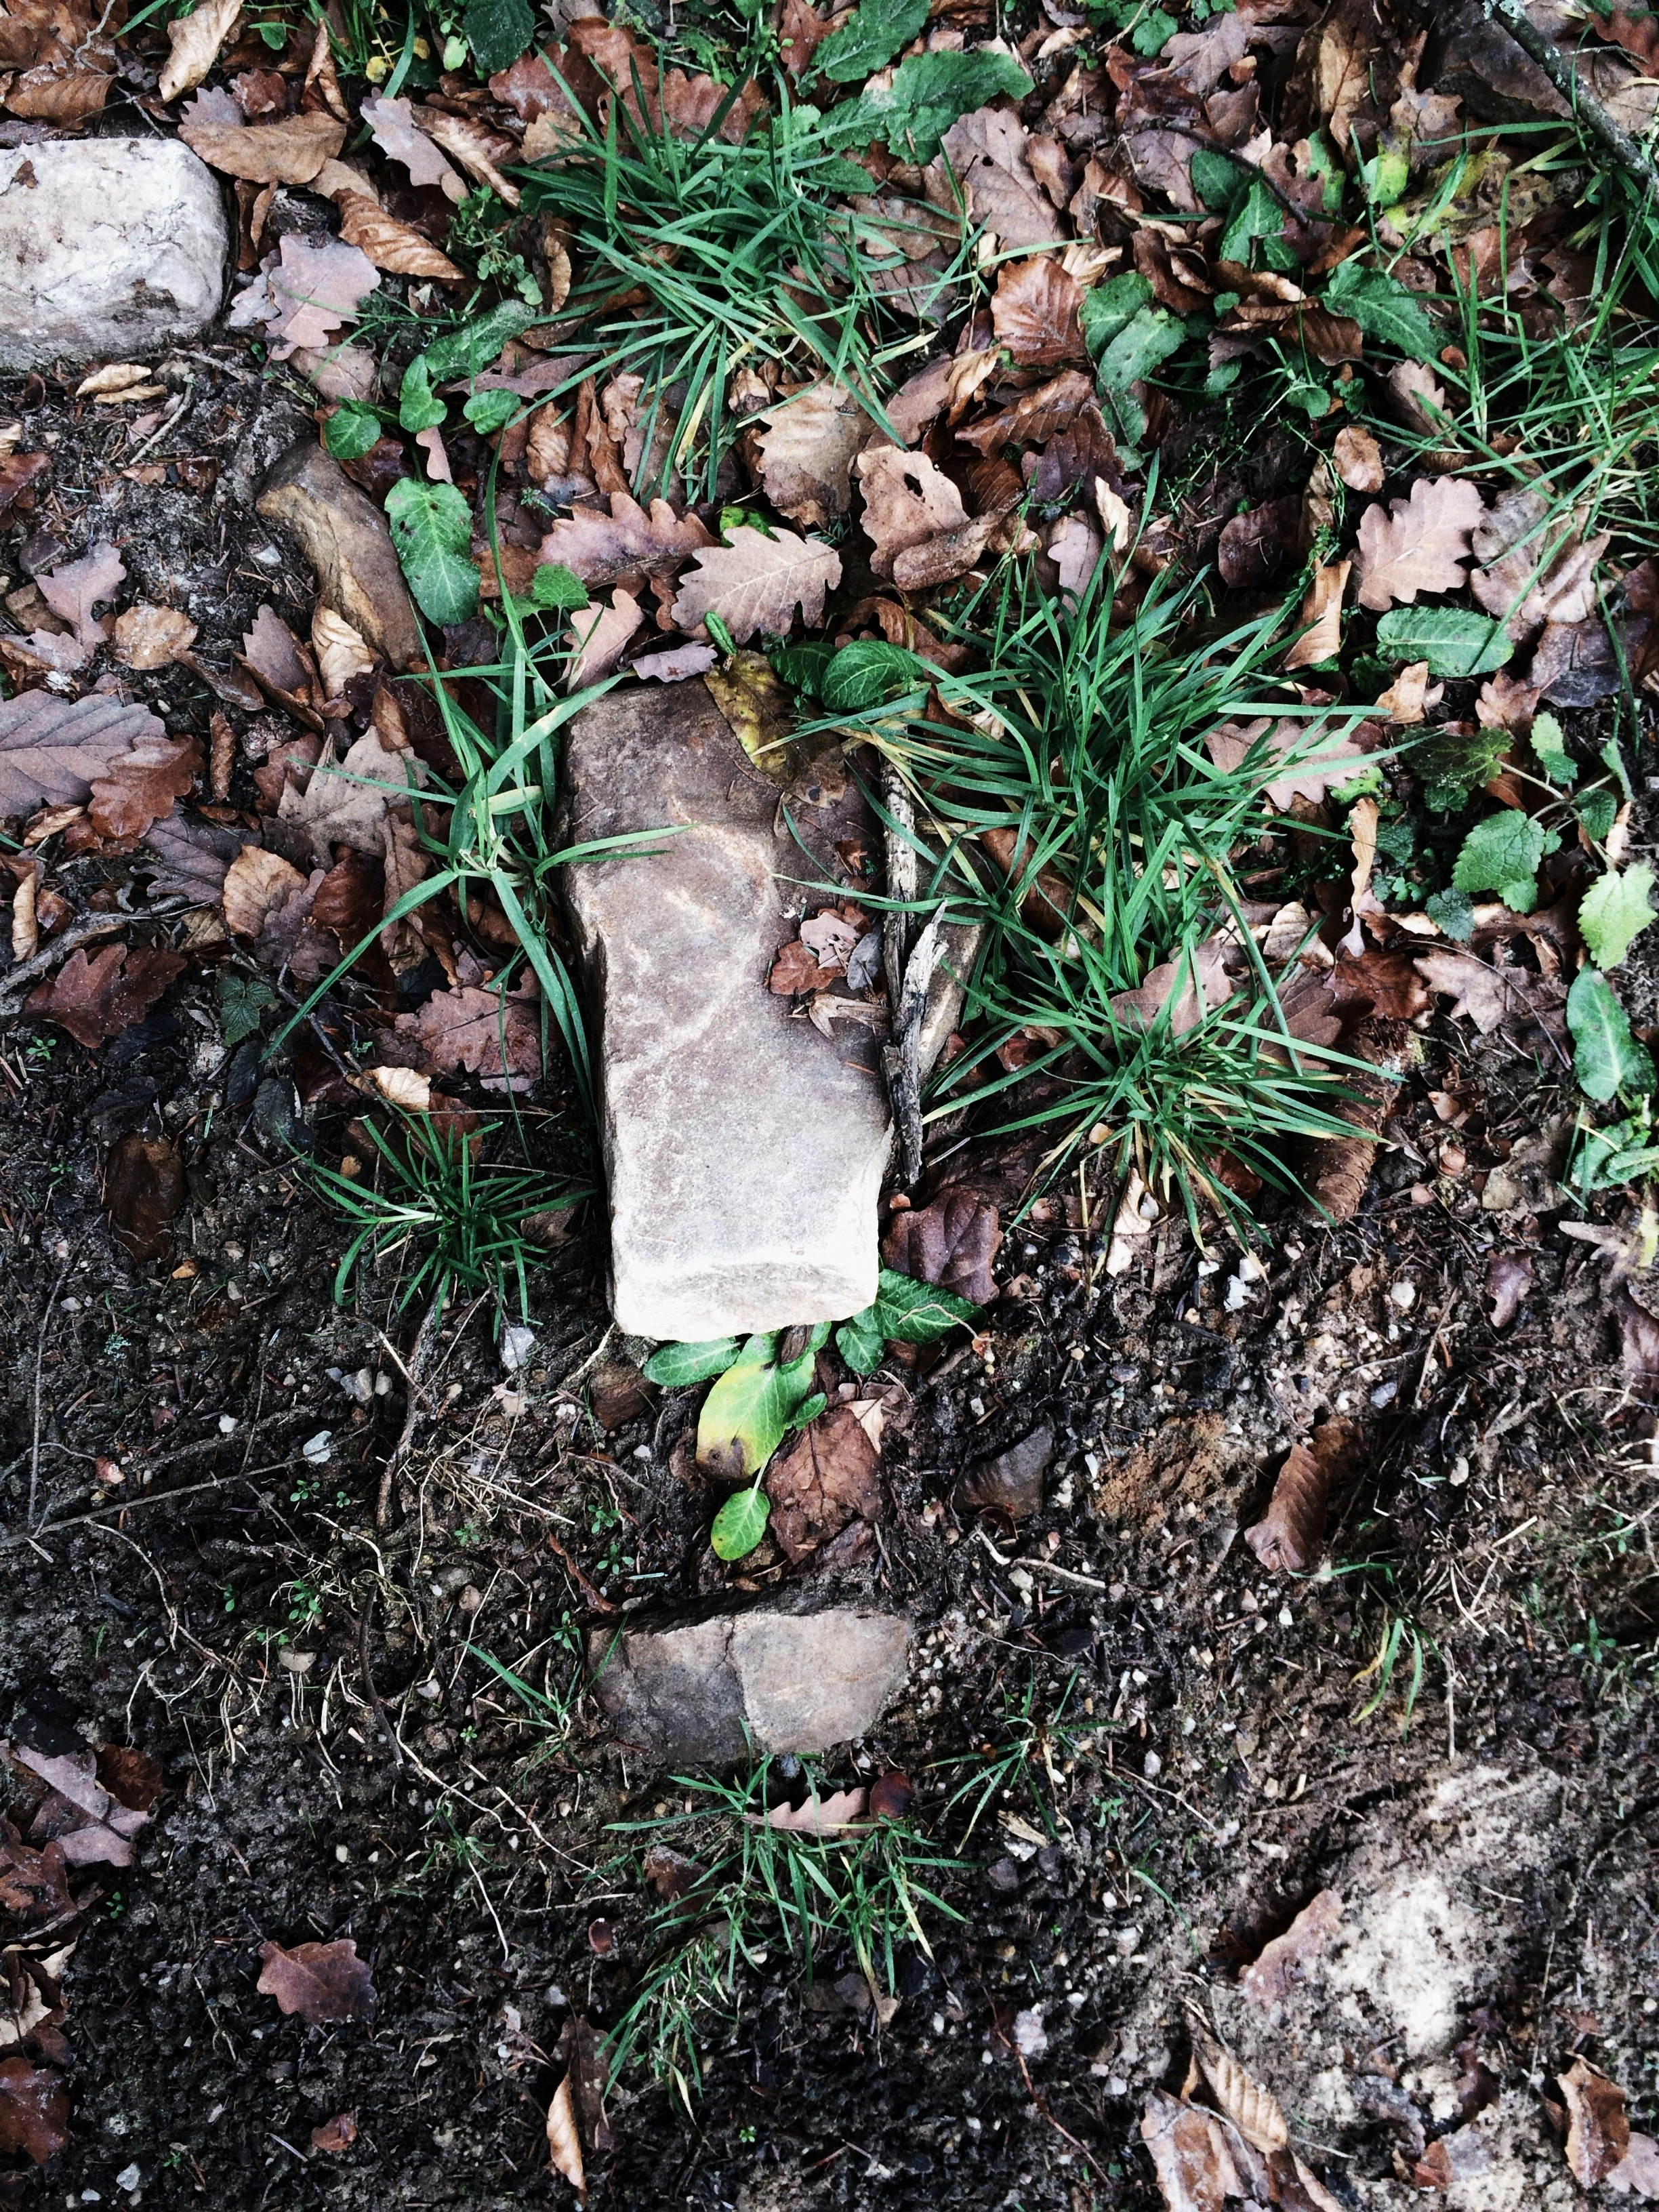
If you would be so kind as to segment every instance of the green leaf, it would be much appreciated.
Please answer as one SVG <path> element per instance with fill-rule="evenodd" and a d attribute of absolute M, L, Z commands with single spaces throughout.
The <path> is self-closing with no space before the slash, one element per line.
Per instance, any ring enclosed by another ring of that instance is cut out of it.
<path fill-rule="evenodd" d="M 1646 1110 L 1603 1127 L 1581 1126 L 1567 1178 L 1583 1194 L 1620 1187 L 1640 1177 L 1650 1176 L 1659 1164 L 1659 1150 L 1647 1141 L 1653 1133 Z"/>
<path fill-rule="evenodd" d="M 447 403 L 434 392 L 427 360 L 422 355 L 411 362 L 404 371 L 399 393 L 399 425 L 404 431 L 414 434 L 441 426 L 447 418 Z"/>
<path fill-rule="evenodd" d="M 423 363 L 428 384 L 434 386 L 455 378 L 474 376 L 489 367 L 510 339 L 545 316 L 545 310 L 515 301 L 505 301 L 458 331 L 433 342 L 418 358 Z"/>
<path fill-rule="evenodd" d="M 1602 843 L 1612 830 L 1617 817 L 1617 799 L 1611 791 L 1599 789 L 1584 794 L 1575 802 L 1576 816 L 1587 837 L 1594 843 Z"/>
<path fill-rule="evenodd" d="M 1449 607 L 1398 607 L 1380 617 L 1376 643 L 1391 663 L 1427 661 L 1432 675 L 1462 679 L 1496 671 L 1511 659 L 1515 647 L 1502 622 L 1466 610 Z"/>
<path fill-rule="evenodd" d="M 1248 265 L 1251 244 L 1257 239 L 1278 236 L 1283 227 L 1285 211 L 1270 188 L 1260 176 L 1254 178 L 1227 224 L 1218 250 L 1219 259 Z"/>
<path fill-rule="evenodd" d="M 982 51 L 971 53 L 941 52 L 915 56 L 902 64 L 886 90 L 865 92 L 858 100 L 834 111 L 824 125 L 829 142 L 838 146 L 865 146 L 880 139 L 895 155 L 923 163 L 937 154 L 941 137 L 960 117 L 1004 94 L 1020 99 L 1032 89 L 1032 80 L 1011 56 Z"/>
<path fill-rule="evenodd" d="M 1582 899 L 1578 918 L 1579 927 L 1596 966 L 1605 971 L 1620 965 L 1634 939 L 1656 917 L 1650 896 L 1656 884 L 1653 866 L 1643 862 L 1620 873 L 1609 872 L 1595 884 Z"/>
<path fill-rule="evenodd" d="M 508 68 L 530 46 L 536 32 L 536 16 L 527 0 L 468 0 L 463 19 L 465 35 L 481 71 L 487 76 Z"/>
<path fill-rule="evenodd" d="M 1433 363 L 1437 358 L 1443 337 L 1419 303 L 1418 298 L 1394 276 L 1350 260 L 1339 264 L 1325 289 L 1324 304 L 1334 312 L 1358 323 L 1364 334 L 1413 359 Z"/>
<path fill-rule="evenodd" d="M 808 1334 L 804 1349 L 792 1360 L 781 1364 L 776 1357 L 781 1343 L 776 1334 L 757 1334 L 747 1340 L 735 1362 L 716 1380 L 703 1404 L 698 1425 L 696 1456 L 698 1463 L 735 1480 L 757 1478 L 780 1444 L 795 1413 L 812 1391 L 816 1353 L 828 1338 L 830 1325 L 824 1322 Z"/>
<path fill-rule="evenodd" d="M 820 696 L 824 674 L 836 655 L 836 647 L 826 640 L 817 639 L 779 647 L 768 654 L 769 662 L 781 680 L 799 693 L 812 698 Z"/>
<path fill-rule="evenodd" d="M 262 978 L 245 975 L 234 969 L 221 969 L 216 980 L 223 1041 L 228 1048 L 234 1048 L 258 1030 L 263 1012 L 277 1005 L 276 993 Z"/>
<path fill-rule="evenodd" d="M 1462 944 L 1470 943 L 1474 934 L 1474 904 L 1466 891 L 1451 889 L 1431 895 L 1425 902 L 1425 912 L 1452 941 Z"/>
<path fill-rule="evenodd" d="M 821 1391 L 806 1399 L 791 1417 L 787 1425 L 788 1433 L 796 1433 L 811 1425 L 826 1408 L 828 1401 L 826 1394 Z"/>
<path fill-rule="evenodd" d="M 1161 8 L 1152 7 L 1141 15 L 1131 33 L 1130 43 L 1137 53 L 1148 58 L 1158 55 L 1179 27 L 1176 19 Z"/>
<path fill-rule="evenodd" d="M 423 483 L 404 477 L 393 485 L 385 502 L 394 544 L 410 588 L 426 618 L 440 625 L 465 622 L 477 611 L 480 575 L 465 551 L 471 542 L 471 513 L 465 498 L 451 484 Z"/>
<path fill-rule="evenodd" d="M 473 393 L 464 404 L 463 413 L 468 422 L 483 436 L 488 437 L 503 429 L 519 411 L 521 402 L 514 393 L 496 387 Z"/>
<path fill-rule="evenodd" d="M 1505 809 L 1479 822 L 1465 838 L 1454 868 L 1454 888 L 1469 893 L 1494 890 L 1511 910 L 1518 914 L 1531 913 L 1537 902 L 1536 872 L 1545 856 L 1560 845 L 1559 833 L 1545 830 L 1540 823 L 1516 810 Z"/>
<path fill-rule="evenodd" d="M 530 602 L 535 608 L 544 611 L 576 611 L 585 608 L 590 604 L 586 585 L 567 565 L 557 562 L 546 562 L 538 566 L 532 579 Z"/>
<path fill-rule="evenodd" d="M 726 1499 L 715 1516 L 711 1528 L 711 1546 L 717 1557 L 727 1561 L 738 1560 L 757 1548 L 764 1534 L 769 1516 L 770 1503 L 765 1493 L 757 1487 L 738 1491 Z"/>
<path fill-rule="evenodd" d="M 1559 720 L 1547 709 L 1535 714 L 1529 736 L 1531 748 L 1548 781 L 1561 789 L 1569 790 L 1577 782 L 1578 765 L 1565 750 L 1565 735 Z"/>
<path fill-rule="evenodd" d="M 1091 357 L 1097 360 L 1110 343 L 1153 298 L 1153 289 L 1149 280 L 1137 271 L 1128 271 L 1086 290 L 1079 313 L 1083 335 Z"/>
<path fill-rule="evenodd" d="M 1393 207 L 1404 195 L 1409 182 L 1409 162 L 1407 154 L 1398 149 L 1380 148 L 1375 157 L 1360 164 L 1360 182 L 1368 201 L 1374 208 Z"/>
<path fill-rule="evenodd" d="M 1097 360 L 1097 382 L 1106 392 L 1123 392 L 1135 380 L 1147 376 L 1183 343 L 1186 334 L 1181 320 L 1164 308 L 1150 306 L 1140 308 L 1110 341 Z"/>
<path fill-rule="evenodd" d="M 1214 149 L 1200 147 L 1192 154 L 1188 173 L 1194 191 L 1205 206 L 1213 211 L 1225 212 L 1248 192 L 1250 180 L 1243 167 L 1230 156 Z"/>
<path fill-rule="evenodd" d="M 874 1310 L 876 1325 L 886 1339 L 927 1346 L 939 1341 L 957 1326 L 978 1322 L 980 1309 L 940 1286 L 923 1284 L 885 1267 L 880 1273 Z"/>
<path fill-rule="evenodd" d="M 1582 969 L 1567 995 L 1566 1015 L 1574 1045 L 1574 1066 L 1581 1086 L 1590 1097 L 1601 1102 L 1610 1101 L 1617 1092 L 1645 1093 L 1653 1090 L 1656 1079 L 1653 1061 L 1646 1048 L 1633 1038 L 1628 1018 L 1606 977 L 1595 968 Z"/>
<path fill-rule="evenodd" d="M 342 403 L 324 425 L 323 443 L 330 454 L 341 460 L 358 459 L 370 452 L 381 436 L 381 423 L 376 410 L 358 402 L 348 401 Z"/>
<path fill-rule="evenodd" d="M 883 640 L 856 641 L 837 651 L 822 677 L 822 702 L 827 714 L 850 717 L 925 687 L 930 678 L 925 665 L 916 656 Z"/>
<path fill-rule="evenodd" d="M 813 55 L 813 67 L 824 76 L 837 83 L 860 82 L 884 66 L 921 33 L 928 17 L 928 0 L 863 0 L 848 21 L 819 46 Z"/>
<path fill-rule="evenodd" d="M 665 1388 L 679 1388 L 712 1378 L 724 1372 L 737 1359 L 743 1346 L 736 1336 L 723 1339 L 691 1343 L 674 1343 L 662 1346 L 647 1360 L 641 1370 L 648 1380 Z"/>
<path fill-rule="evenodd" d="M 879 1365 L 887 1340 L 878 1319 L 878 1308 L 874 1304 L 839 1326 L 836 1333 L 836 1347 L 846 1364 L 860 1376 L 868 1376 Z"/>

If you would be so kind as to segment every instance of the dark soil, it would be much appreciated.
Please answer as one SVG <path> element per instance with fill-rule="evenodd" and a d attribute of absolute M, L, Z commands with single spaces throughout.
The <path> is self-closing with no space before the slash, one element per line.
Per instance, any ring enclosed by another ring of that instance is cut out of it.
<path fill-rule="evenodd" d="M 1425 2143 L 1468 2117 L 1471 2069 L 1490 2077 L 1494 2163 L 1449 2203 L 1570 2203 L 1551 2079 L 1582 2051 L 1643 2100 L 1656 2006 L 1652 1419 L 1621 1393 L 1609 1267 L 1553 1180 L 1570 1130 L 1545 1070 L 1425 1016 L 1362 1208 L 1342 1229 L 1270 1218 L 1258 1279 L 1240 1278 L 1237 1248 L 1164 1224 L 1146 1261 L 1113 1284 L 1101 1273 L 1109 1191 L 1050 1201 L 1006 1242 L 989 1342 L 895 1382 L 879 1548 L 824 1587 L 902 1605 L 919 1628 L 908 1688 L 856 1762 L 909 1773 L 921 1826 L 962 1860 L 924 1953 L 904 1949 L 889 2025 L 827 1996 L 851 1960 L 819 1960 L 811 2005 L 787 1959 L 753 1973 L 690 2117 L 635 2067 L 611 2097 L 591 2198 L 619 2206 L 1145 2207 L 1158 2201 L 1137 2130 L 1147 2093 L 1185 2073 L 1188 2008 L 1205 2009 L 1280 2101 L 1339 2203 L 1404 2203 Z M 74 2141 L 47 2170 L 0 2176 L 0 2203 L 210 2204 L 216 2210 L 568 2203 L 543 2132 L 566 2022 L 615 2023 L 638 1965 L 645 1899 L 616 1822 L 672 1814 L 680 1792 L 623 1757 L 586 1708 L 563 1741 L 541 1731 L 470 1645 L 532 1677 L 591 1623 L 683 1607 L 726 1582 L 674 1444 L 696 1399 L 630 1390 L 603 1304 L 603 1225 L 591 1206 L 535 1285 L 532 1364 L 507 1375 L 484 1309 L 451 1319 L 427 1391 L 433 1411 L 377 1516 L 382 1470 L 402 1431 L 418 1308 L 398 1309 L 390 1271 L 332 1300 L 348 1227 L 312 1197 L 271 1101 L 233 1069 L 209 970 L 195 966 L 147 1020 L 100 1052 L 14 1027 L 3 1059 L 6 1316 L 0 1728 L 45 1752 L 127 1742 L 161 1760 L 167 1785 L 131 1874 L 85 1870 L 77 1949 L 64 1978 Z M 212 490 L 120 477 L 118 434 L 51 403 L 86 464 L 6 544 L 13 573 L 107 532 L 222 662 L 262 599 L 310 588 L 246 506 L 258 470 L 302 426 L 294 400 L 198 362 L 200 451 L 220 465 Z M 1290 1443 L 1338 1413 L 1360 1424 L 1364 1445 L 1334 1502 L 1328 1564 L 1310 1578 L 1267 1575 L 1243 1541 Z M 349 1936 L 374 1968 L 374 2025 L 308 2031 L 255 1991 L 260 1944 Z M 134 1263 L 111 1241 L 100 1184 L 110 1144 L 135 1127 L 178 1140 L 189 1194 L 161 1260 Z M 1342 1889 L 1350 1930 L 1330 1976 L 1262 2018 L 1240 1999 L 1238 1970 L 1322 1887 Z M 963 1468 L 1044 1422 L 1057 1437 L 1044 1510 L 1014 1528 L 949 1506 Z M 353 1107 L 296 1054 L 289 1136 L 337 1160 Z M 567 1104 L 532 1093 L 520 1124 L 550 1181 L 590 1172 Z M 975 1759 L 1035 1744 L 972 1834 L 942 1804 Z M 1486 1278 L 1494 1253 L 1528 1255 L 1535 1277 L 1516 1318 L 1494 1331 Z M 1438 1176 L 1435 1090 L 1477 1102 L 1461 1176 Z M 204 728 L 214 700 L 179 669 L 162 678 L 172 726 Z M 311 2130 L 349 2111 L 360 2133 L 348 2153 L 313 2151 Z M 1013 2016 L 1038 2007 L 1047 2049 L 1018 2051 Z M 126 864 L 85 863 L 112 895 Z"/>

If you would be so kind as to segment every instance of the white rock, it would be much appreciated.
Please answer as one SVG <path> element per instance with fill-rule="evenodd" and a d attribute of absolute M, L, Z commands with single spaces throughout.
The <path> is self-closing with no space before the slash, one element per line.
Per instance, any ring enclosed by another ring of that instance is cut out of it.
<path fill-rule="evenodd" d="M 209 168 L 184 144 L 171 139 L 95 138 L 40 141 L 0 153 L 0 369 L 12 371 L 143 355 L 195 334 L 217 314 L 222 301 L 230 241 L 220 188 Z"/>

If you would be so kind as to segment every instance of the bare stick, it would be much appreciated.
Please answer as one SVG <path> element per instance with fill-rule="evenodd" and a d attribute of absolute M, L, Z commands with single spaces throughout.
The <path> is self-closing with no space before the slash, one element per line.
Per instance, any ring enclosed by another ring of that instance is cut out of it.
<path fill-rule="evenodd" d="M 1534 61 L 1567 103 L 1580 127 L 1616 165 L 1628 173 L 1650 195 L 1659 199 L 1659 169 L 1637 141 L 1620 127 L 1605 105 L 1589 89 L 1573 59 L 1531 21 L 1520 0 L 1486 0 L 1486 11 Z"/>
<path fill-rule="evenodd" d="M 24 963 L 11 969 L 0 977 L 0 1016 L 15 1012 L 16 1008 L 6 1003 L 16 988 L 48 972 L 58 962 L 79 945 L 99 937 L 118 932 L 134 924 L 169 918 L 184 911 L 191 902 L 181 901 L 129 914 L 116 912 L 91 915 L 72 922 Z"/>
<path fill-rule="evenodd" d="M 408 1399 L 404 1423 L 400 1435 L 382 1470 L 376 1502 L 376 1527 L 384 1530 L 389 1522 L 391 1487 L 397 1471 L 410 1449 L 421 1412 L 421 1385 L 432 1360 L 447 1302 L 447 1286 L 441 1285 L 423 1319 L 404 1372 L 408 1383 Z"/>
<path fill-rule="evenodd" d="M 936 915 L 921 932 L 906 965 L 901 989 L 894 1004 L 892 1041 L 882 1052 L 897 1136 L 901 1181 L 908 1188 L 921 1177 L 922 1164 L 922 1126 L 921 1107 L 920 1037 L 927 1010 L 930 983 L 942 950 L 941 923 Z"/>

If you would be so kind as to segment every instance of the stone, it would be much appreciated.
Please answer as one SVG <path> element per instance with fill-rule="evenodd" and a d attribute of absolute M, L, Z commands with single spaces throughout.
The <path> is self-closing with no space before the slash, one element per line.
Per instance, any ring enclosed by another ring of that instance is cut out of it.
<path fill-rule="evenodd" d="M 365 493 L 348 478 L 338 465 L 310 434 L 295 444 L 268 471 L 256 507 L 262 519 L 289 533 L 317 576 L 321 603 L 354 629 L 396 669 L 406 669 L 425 657 L 413 607 L 384 516 Z"/>
<path fill-rule="evenodd" d="M 210 170 L 187 147 L 172 138 L 101 138 L 35 141 L 0 153 L 0 371 L 137 358 L 195 335 L 219 313 L 231 244 L 221 190 Z"/>
<path fill-rule="evenodd" d="M 1044 1495 L 1044 1478 L 1054 1455 L 1054 1439 L 1053 1430 L 1045 1425 L 1003 1452 L 976 1462 L 956 1486 L 954 1502 L 965 1508 L 998 1511 L 1016 1521 L 1041 1511 Z"/>
<path fill-rule="evenodd" d="M 805 793 L 828 790 L 829 775 L 803 770 L 799 793 L 757 770 L 702 680 L 617 690 L 574 719 L 567 748 L 564 842 L 578 842 L 686 824 L 649 854 L 575 864 L 562 875 L 592 1006 L 611 1226 L 611 1304 L 620 1328 L 645 1338 L 694 1341 L 848 1317 L 872 1302 L 878 1277 L 878 1200 L 891 1134 L 872 1032 L 840 1021 L 828 1037 L 766 988 L 770 961 L 795 929 L 805 885 L 836 880 L 836 841 L 845 823 Z"/>
<path fill-rule="evenodd" d="M 861 1738 L 875 1722 L 905 1670 L 912 1627 L 902 1615 L 843 1607 L 807 1614 L 760 1608 L 662 1629 L 598 1629 L 589 1638 L 597 1695 L 619 1736 L 662 1764 L 720 1765 L 757 1753 L 815 1753 Z"/>

